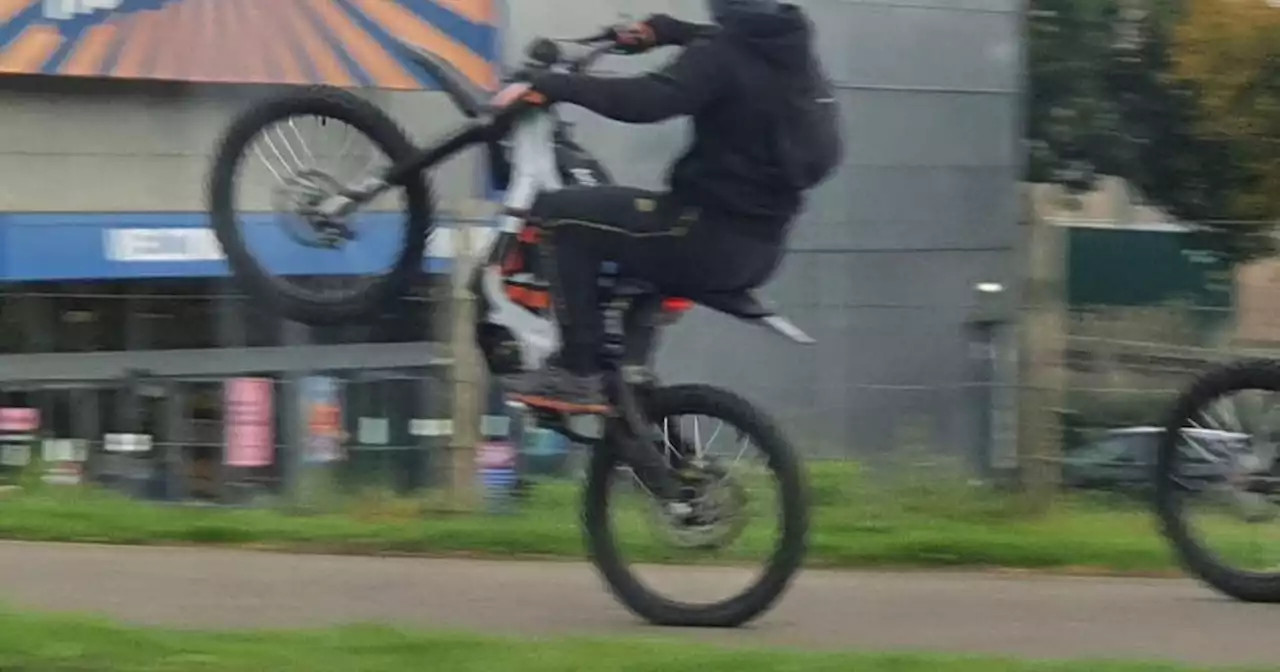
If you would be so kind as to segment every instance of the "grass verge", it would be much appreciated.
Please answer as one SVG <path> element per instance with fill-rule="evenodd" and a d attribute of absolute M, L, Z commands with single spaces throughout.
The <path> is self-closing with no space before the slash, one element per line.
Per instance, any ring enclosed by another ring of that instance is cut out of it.
<path fill-rule="evenodd" d="M 470 635 L 412 633 L 383 627 L 351 627 L 333 630 L 247 633 L 210 633 L 129 628 L 98 620 L 5 613 L 0 614 L 0 669 L 28 672 L 259 672 L 263 670 L 311 672 L 430 669 L 456 671 L 520 670 L 524 672 L 680 672 L 829 671 L 892 672 L 1223 672 L 1247 668 L 1200 668 L 1151 663 L 1075 662 L 1044 662 L 913 654 L 814 653 L 777 649 L 736 649 L 649 639 L 612 640 L 495 638 Z"/>
<path fill-rule="evenodd" d="M 582 551 L 579 486 L 568 483 L 543 483 L 510 515 L 465 515 L 434 513 L 428 502 L 368 494 L 344 499 L 323 513 L 295 514 L 279 509 L 215 509 L 157 505 L 89 489 L 43 488 L 5 495 L 0 500 L 0 538 L 127 544 L 203 544 L 299 551 L 368 554 L 390 553 L 581 557 Z M 1171 554 L 1154 529 L 1151 513 L 1136 503 L 1076 499 L 1064 501 L 1048 515 L 1028 519 L 1008 496 L 942 479 L 867 477 L 846 465 L 812 465 L 811 474 L 813 517 L 809 565 L 830 567 L 941 566 L 1077 569 L 1123 573 L 1164 573 L 1176 570 Z M 656 562 L 687 562 L 660 543 L 640 541 L 627 547 L 631 559 Z M 758 560 L 774 536 L 743 539 L 736 552 L 749 560 Z M 1254 539 L 1242 536 L 1230 552 L 1263 553 Z M 733 553 L 716 561 L 734 560 Z"/>

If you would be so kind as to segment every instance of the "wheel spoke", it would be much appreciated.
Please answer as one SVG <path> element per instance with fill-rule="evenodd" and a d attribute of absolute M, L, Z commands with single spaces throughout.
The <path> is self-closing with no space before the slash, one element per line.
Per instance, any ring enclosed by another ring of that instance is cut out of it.
<path fill-rule="evenodd" d="M 266 156 L 259 145 L 256 142 L 253 147 L 255 153 L 267 169 L 274 176 L 276 180 L 282 184 L 288 184 L 288 181 L 278 173 Z"/>
<path fill-rule="evenodd" d="M 695 455 L 695 459 L 700 463 L 705 459 L 705 451 L 701 439 L 697 415 L 692 418 L 693 426 Z"/>
<path fill-rule="evenodd" d="M 291 118 L 288 122 L 290 128 L 294 133 L 307 157 L 306 165 L 314 166 L 318 167 L 320 165 L 315 155 L 311 150 L 309 145 L 297 127 L 295 119 Z"/>
<path fill-rule="evenodd" d="M 732 464 L 737 465 L 750 446 L 750 437 L 740 430 L 738 444 L 741 446 L 738 452 L 735 456 Z"/>
<path fill-rule="evenodd" d="M 716 428 L 713 432 L 711 438 L 707 440 L 706 447 L 708 452 L 710 452 L 714 443 L 724 426 L 724 422 L 722 420 L 718 422 Z"/>
<path fill-rule="evenodd" d="M 297 174 L 297 170 L 289 161 L 285 159 L 283 155 L 272 140 L 268 132 L 263 132 L 263 139 L 272 152 L 279 161 L 282 168 L 289 178 L 296 178 Z M 278 174 L 273 170 L 273 174 Z"/>
<path fill-rule="evenodd" d="M 277 124 L 273 128 L 277 137 L 279 138 L 281 143 L 292 159 L 292 165 L 298 166 L 295 172 L 299 172 L 308 167 L 307 163 L 303 161 L 293 149 L 292 145 L 285 135 L 281 125 Z M 292 119 L 289 123 L 292 125 Z"/>

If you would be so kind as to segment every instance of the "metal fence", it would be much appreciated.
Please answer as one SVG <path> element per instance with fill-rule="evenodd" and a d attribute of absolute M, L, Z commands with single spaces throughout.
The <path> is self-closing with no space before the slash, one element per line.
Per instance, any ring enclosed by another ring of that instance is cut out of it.
<path fill-rule="evenodd" d="M 461 386 L 472 385 L 480 398 L 480 435 L 471 469 L 477 482 L 513 477 L 518 470 L 562 478 L 577 474 L 583 449 L 528 425 L 508 413 L 499 392 L 486 381 L 459 375 L 450 345 L 438 341 L 387 345 L 433 350 L 436 359 L 423 363 L 387 361 L 364 367 L 349 352 L 377 344 L 327 344 L 266 345 L 229 350 L 225 348 L 16 354 L 2 357 L 13 361 L 57 357 L 70 369 L 55 376 L 7 377 L 0 384 L 0 444 L 12 446 L 0 456 L 8 480 L 33 467 L 62 482 L 94 482 L 146 499 L 237 504 L 295 496 L 312 465 L 326 465 L 341 493 L 375 489 L 405 494 L 456 483 L 453 445 L 457 395 Z M 848 384 L 834 390 L 812 380 L 804 413 L 788 412 L 797 406 L 755 399 L 783 425 L 807 459 L 874 457 L 831 447 L 804 430 L 812 414 L 865 413 L 870 409 L 852 409 L 848 388 L 883 396 L 888 408 L 917 404 L 919 412 L 898 417 L 897 448 L 959 454 L 971 469 L 985 464 L 990 431 L 971 428 L 962 449 L 937 451 L 947 419 L 934 416 L 936 409 L 966 408 L 977 418 L 989 416 L 995 398 L 1011 389 L 993 385 L 996 345 L 987 333 L 976 329 L 970 381 L 943 385 Z M 6 425 L 3 416 L 33 408 L 39 423 Z M 97 378 L 73 375 L 72 369 L 86 370 L 76 358 L 95 359 L 89 370 L 115 371 Z M 444 307 L 418 302 L 406 308 L 436 311 L 436 321 L 450 322 Z M 325 359 L 346 349 L 343 363 Z"/>
<path fill-rule="evenodd" d="M 569 448 L 562 442 L 522 435 L 519 419 L 508 418 L 499 393 L 479 376 L 458 376 L 459 364 L 447 339 L 453 331 L 447 281 L 439 277 L 378 321 L 324 332 L 279 322 L 234 293 L 166 293 L 154 287 L 86 290 L 55 286 L 13 287 L 3 296 L 6 340 L 0 395 L 0 414 L 28 408 L 38 411 L 39 427 L 14 430 L 20 436 L 35 429 L 36 454 L 84 456 L 84 478 L 117 485 L 138 496 L 235 502 L 257 493 L 287 495 L 310 462 L 332 462 L 342 489 L 381 488 L 404 492 L 446 484 L 456 475 L 451 450 L 457 391 L 473 385 L 484 417 L 476 470 L 497 459 L 483 447 L 534 454 L 534 462 L 559 464 L 543 472 L 564 474 Z M 775 416 L 807 459 L 893 460 L 904 454 L 947 458 L 984 477 L 1078 448 L 1110 428 L 1160 425 L 1174 395 L 1205 367 L 1237 356 L 1274 356 L 1280 348 L 1280 313 L 1275 313 L 1280 262 L 1264 259 L 1231 269 L 1229 300 L 1199 306 L 1173 292 L 1164 300 L 1136 305 L 1071 303 L 1064 276 L 1057 293 L 1028 291 L 1038 278 L 1027 276 L 1011 287 L 987 288 L 989 307 L 980 294 L 967 309 L 961 366 L 940 376 L 928 363 L 913 371 L 910 362 L 885 363 L 883 376 L 872 366 L 855 377 L 825 370 L 819 356 L 700 310 L 673 328 L 677 363 L 690 356 L 688 345 L 762 354 L 804 372 L 759 383 L 757 370 L 741 365 L 697 369 L 708 381 L 743 392 Z M 230 453 L 241 451 L 244 432 L 263 431 L 271 444 L 260 464 L 239 467 Z M 831 439 L 858 435 L 867 417 L 891 429 L 876 449 Z M 231 389 L 265 380 L 270 391 L 243 409 L 232 401 Z M 1067 226 L 1050 226 L 1058 235 L 1055 265 L 1073 273 Z M 800 324 L 827 339 L 849 339 L 855 330 L 804 322 Z M 1048 330 L 1028 335 L 1037 312 L 1059 315 Z M 332 383 L 331 399 L 317 399 L 306 391 L 325 380 Z M 330 427 L 317 426 L 316 406 L 333 406 Z M 660 356 L 669 382 L 691 379 Z M 944 306 L 903 305 L 885 306 L 905 311 L 942 310 Z M 1138 281 L 1143 268 L 1123 270 L 1117 282 Z M 316 444 L 333 443 L 330 458 L 316 457 Z M 185 325 L 207 336 L 166 334 Z M 16 464 L 21 452 L 8 451 L 4 461 Z M 829 426 L 832 417 L 843 417 L 838 433 Z M 1051 347 L 1037 347 L 1036 338 L 1055 340 Z M 1041 411 L 1038 421 L 1024 416 L 1027 409 Z M 1017 297 L 1026 297 L 1021 306 L 1001 305 Z M 1037 435 L 1032 423 L 1053 423 Z M 806 305 L 785 307 L 805 315 Z M 1049 441 L 1051 449 L 1027 444 Z"/>

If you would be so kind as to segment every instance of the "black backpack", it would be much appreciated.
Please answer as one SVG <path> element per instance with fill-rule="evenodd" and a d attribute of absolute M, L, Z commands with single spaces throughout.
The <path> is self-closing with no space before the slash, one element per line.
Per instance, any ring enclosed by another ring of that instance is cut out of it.
<path fill-rule="evenodd" d="M 811 189 L 826 179 L 840 164 L 843 154 L 843 144 L 840 131 L 840 110 L 834 96 L 833 86 L 816 59 L 810 58 L 808 71 L 805 76 L 783 78 L 778 90 L 784 94 L 777 97 L 774 110 L 778 116 L 776 127 L 778 156 L 783 177 L 789 186 L 799 191 Z"/>

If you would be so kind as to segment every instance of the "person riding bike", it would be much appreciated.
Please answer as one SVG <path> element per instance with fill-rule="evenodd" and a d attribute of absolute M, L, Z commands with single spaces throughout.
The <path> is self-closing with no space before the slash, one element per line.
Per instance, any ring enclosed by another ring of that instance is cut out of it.
<path fill-rule="evenodd" d="M 530 209 L 529 222 L 539 228 L 556 318 L 561 330 L 561 352 L 542 368 L 504 381 L 514 398 L 531 406 L 571 413 L 605 413 L 609 408 L 596 362 L 604 332 L 597 285 L 602 261 L 615 262 L 622 275 L 649 283 L 668 296 L 739 291 L 762 285 L 780 265 L 789 224 L 801 208 L 803 190 L 811 184 L 789 180 L 778 149 L 779 126 L 786 123 L 777 102 L 811 89 L 792 87 L 789 82 L 819 76 L 812 45 L 812 26 L 800 8 L 773 0 L 708 0 L 717 27 L 686 22 L 661 14 L 614 33 L 619 50 L 635 54 L 657 46 L 684 46 L 679 56 L 662 69 L 636 77 L 606 77 L 550 72 L 535 75 L 503 97 L 509 100 L 542 98 L 548 103 L 572 103 L 619 122 L 654 123 L 678 116 L 693 116 L 694 136 L 691 145 L 669 170 L 667 192 L 657 192 L 619 186 L 571 186 L 541 194 Z M 831 102 L 828 91 L 820 102 Z"/>

